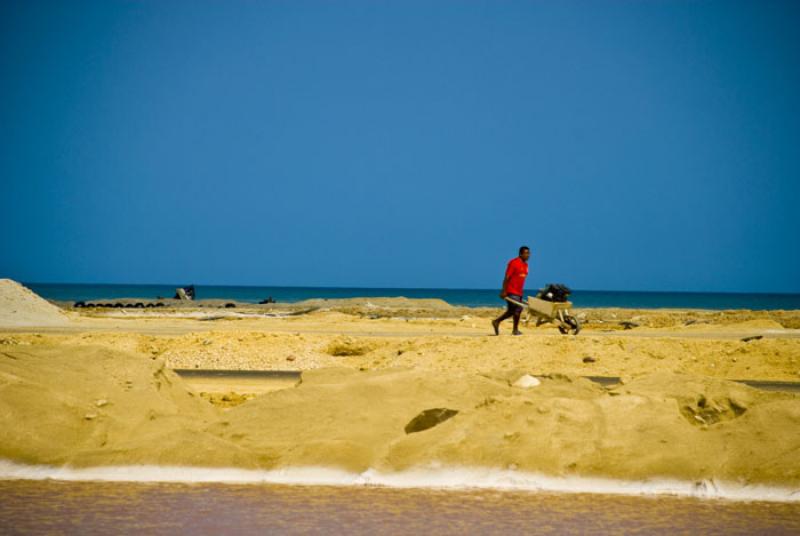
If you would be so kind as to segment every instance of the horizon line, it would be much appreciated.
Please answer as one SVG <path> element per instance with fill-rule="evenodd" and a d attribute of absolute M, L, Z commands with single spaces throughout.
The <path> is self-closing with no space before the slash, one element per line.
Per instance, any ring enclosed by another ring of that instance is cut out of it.
<path fill-rule="evenodd" d="M 192 285 L 199 287 L 260 288 L 305 289 L 319 289 L 342 290 L 346 289 L 403 290 L 428 290 L 433 291 L 438 290 L 461 291 L 494 291 L 499 289 L 492 288 L 440 287 L 395 287 L 373 286 L 316 286 L 280 285 L 228 284 L 191 283 L 184 285 L 173 283 L 115 283 L 97 282 L 93 283 L 57 282 L 48 282 L 20 281 L 24 285 L 79 285 L 90 286 L 94 285 L 109 286 L 149 286 L 182 287 Z M 800 295 L 800 291 L 796 292 L 790 291 L 713 291 L 691 290 L 631 290 L 609 289 L 580 289 L 570 287 L 573 292 L 600 292 L 623 293 L 682 294 L 714 294 Z"/>

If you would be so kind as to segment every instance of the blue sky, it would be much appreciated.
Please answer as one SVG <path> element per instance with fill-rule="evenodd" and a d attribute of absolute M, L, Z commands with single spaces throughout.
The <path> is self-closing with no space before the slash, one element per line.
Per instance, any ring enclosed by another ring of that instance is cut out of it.
<path fill-rule="evenodd" d="M 800 292 L 800 155 L 800 4 L 794 2 L 679 1 L 601 2 L 412 2 L 295 2 L 108 1 L 92 2 L 2 2 L 0 15 L 0 276 L 35 282 L 98 282 L 486 288 L 500 285 L 504 264 L 522 243 L 533 247 L 529 286 L 557 280 L 582 289 Z"/>

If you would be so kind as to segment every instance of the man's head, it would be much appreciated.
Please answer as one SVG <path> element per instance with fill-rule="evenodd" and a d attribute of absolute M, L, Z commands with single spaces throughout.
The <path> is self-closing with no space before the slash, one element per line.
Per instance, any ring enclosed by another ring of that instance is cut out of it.
<path fill-rule="evenodd" d="M 522 260 L 527 262 L 530 257 L 530 248 L 526 246 L 523 246 L 519 248 L 519 256 Z"/>

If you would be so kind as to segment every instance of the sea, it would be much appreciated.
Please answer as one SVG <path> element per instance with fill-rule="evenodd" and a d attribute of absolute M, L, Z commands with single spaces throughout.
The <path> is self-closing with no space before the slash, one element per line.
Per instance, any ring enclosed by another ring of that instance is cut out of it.
<path fill-rule="evenodd" d="M 335 299 L 359 297 L 384 297 L 437 298 L 457 306 L 480 307 L 498 307 L 503 305 L 496 289 L 404 288 L 367 288 L 251 286 L 195 285 L 197 299 L 223 299 L 242 302 L 257 303 L 270 297 L 277 302 L 292 303 L 315 298 Z M 570 298 L 575 307 L 666 308 L 720 310 L 740 309 L 761 310 L 800 310 L 800 293 L 743 293 L 586 290 L 574 290 Z M 104 299 L 173 297 L 178 286 L 188 286 L 188 284 L 87 284 L 23 283 L 28 287 L 46 299 L 66 302 Z"/>

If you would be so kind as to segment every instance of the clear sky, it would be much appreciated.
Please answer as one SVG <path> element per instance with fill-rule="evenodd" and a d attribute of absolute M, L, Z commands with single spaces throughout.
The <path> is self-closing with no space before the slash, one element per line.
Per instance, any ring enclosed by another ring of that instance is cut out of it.
<path fill-rule="evenodd" d="M 35 282 L 88 282 L 488 288 L 500 285 L 505 264 L 523 243 L 532 247 L 530 287 L 554 280 L 582 289 L 800 292 L 800 2 L 753 1 L 521 2 L 495 1 L 188 1 L 3 2 L 0 13 L 0 276 Z"/>

